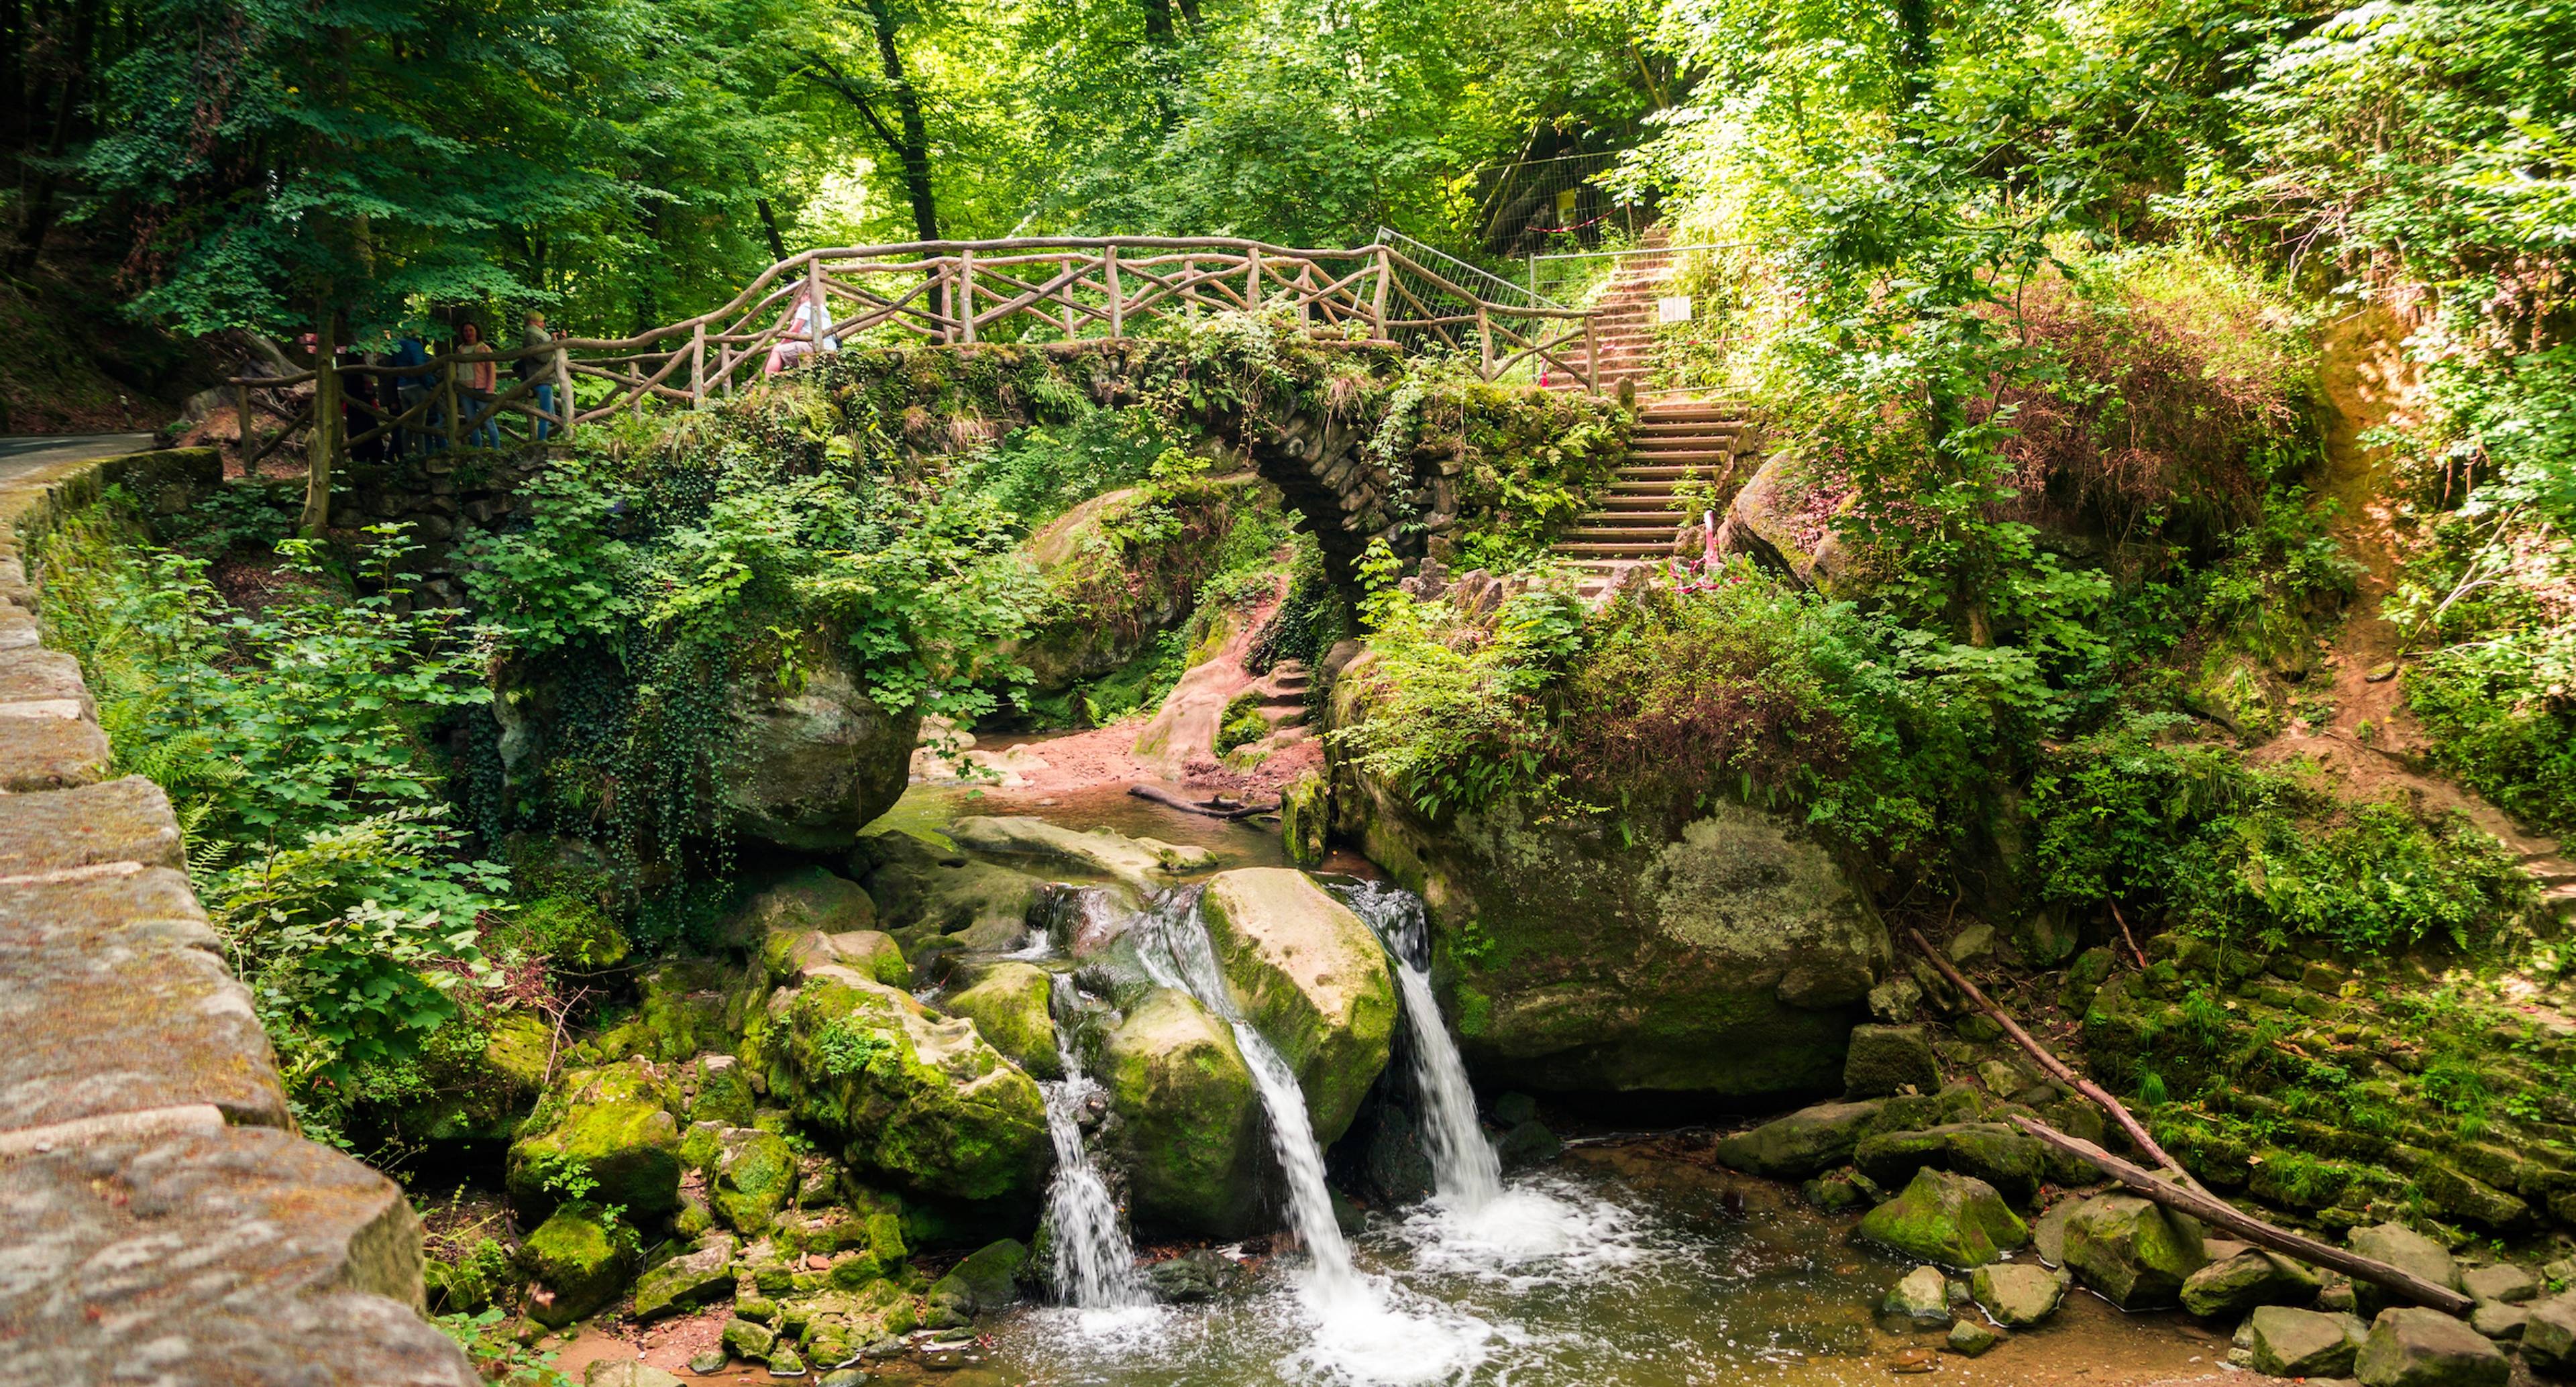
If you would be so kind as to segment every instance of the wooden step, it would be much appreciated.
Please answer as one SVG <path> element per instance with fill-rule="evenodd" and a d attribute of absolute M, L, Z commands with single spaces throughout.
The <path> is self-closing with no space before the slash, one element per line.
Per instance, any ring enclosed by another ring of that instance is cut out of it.
<path fill-rule="evenodd" d="M 1645 438 L 1727 436 L 1748 432 L 1752 426 L 1747 422 L 1735 418 L 1677 420 L 1649 411 L 1641 413 L 1640 421 L 1632 428 L 1632 437 Z"/>
<path fill-rule="evenodd" d="M 1582 558 L 1654 557 L 1670 554 L 1671 543 L 1618 543 L 1583 541 L 1554 545 L 1551 551 L 1571 557 Z"/>
<path fill-rule="evenodd" d="M 1622 480 L 1642 481 L 1663 480 L 1716 480 L 1724 473 L 1723 463 L 1729 455 L 1715 454 L 1709 456 L 1713 465 L 1682 464 L 1665 465 L 1660 462 L 1650 465 L 1631 464 L 1621 467 L 1617 475 Z"/>

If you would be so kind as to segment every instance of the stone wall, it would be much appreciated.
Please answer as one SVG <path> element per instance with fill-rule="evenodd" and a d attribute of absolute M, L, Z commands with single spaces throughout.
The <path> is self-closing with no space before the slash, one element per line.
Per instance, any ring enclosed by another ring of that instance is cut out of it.
<path fill-rule="evenodd" d="M 0 1376 L 31 1383 L 342 1383 L 389 1387 L 463 1387 L 480 1381 L 460 1351 L 424 1317 L 421 1230 L 401 1190 L 377 1171 L 297 1135 L 270 1045 L 185 875 L 179 829 L 163 790 L 143 777 L 118 777 L 76 661 L 42 646 L 33 593 L 13 541 L 117 483 L 160 512 L 181 511 L 220 479 L 212 450 L 184 450 L 85 463 L 21 499 L 10 540 L 0 543 L 0 1037 Z"/>

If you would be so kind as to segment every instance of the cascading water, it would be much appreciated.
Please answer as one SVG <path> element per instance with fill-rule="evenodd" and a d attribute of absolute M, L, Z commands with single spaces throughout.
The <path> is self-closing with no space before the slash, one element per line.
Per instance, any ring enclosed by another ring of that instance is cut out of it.
<path fill-rule="evenodd" d="M 1429 936 L 1421 898 L 1381 882 L 1361 882 L 1340 889 L 1344 901 L 1379 935 L 1394 962 L 1410 1041 L 1414 1080 L 1421 1104 L 1420 1123 L 1440 1200 L 1463 1213 L 1484 1207 L 1503 1193 L 1499 1158 L 1478 1124 L 1475 1100 L 1460 1053 L 1442 1021 L 1428 977 Z"/>
<path fill-rule="evenodd" d="M 1058 973 L 1052 982 L 1062 1079 L 1045 1084 L 1045 1110 L 1057 1165 L 1048 1193 L 1048 1213 L 1054 1245 L 1053 1286 L 1061 1301 L 1083 1309 L 1114 1310 L 1144 1306 L 1149 1300 L 1130 1241 L 1120 1224 L 1115 1202 L 1086 1149 L 1078 1122 L 1079 1111 L 1100 1089 L 1081 1069 L 1072 1038 L 1078 1005 L 1071 976 Z"/>
<path fill-rule="evenodd" d="M 1184 990 L 1230 1026 L 1269 1119 L 1273 1146 L 1287 1179 L 1290 1224 L 1313 1260 L 1313 1287 L 1325 1301 L 1345 1301 L 1368 1294 L 1353 1268 L 1349 1247 L 1335 1217 L 1325 1181 L 1322 1148 L 1314 1136 L 1300 1084 L 1279 1052 L 1238 1013 L 1215 958 L 1211 941 L 1198 914 L 1199 892 L 1175 891 L 1158 902 L 1150 923 L 1163 948 L 1144 953 L 1158 982 Z"/>

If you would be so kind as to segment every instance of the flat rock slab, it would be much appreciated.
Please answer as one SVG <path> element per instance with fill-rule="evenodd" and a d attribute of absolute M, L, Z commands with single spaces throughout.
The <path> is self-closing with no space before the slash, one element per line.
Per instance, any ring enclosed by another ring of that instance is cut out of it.
<path fill-rule="evenodd" d="M 2460 1320 L 2432 1309 L 2401 1307 L 2383 1311 L 2375 1321 L 2355 1363 L 2355 1375 L 2364 1387 L 2506 1387 L 2511 1375 L 2510 1362 L 2494 1343 Z"/>
<path fill-rule="evenodd" d="M 126 862 L 176 869 L 185 867 L 178 827 L 164 791 L 146 778 L 131 776 L 103 783 L 40 794 L 0 796 L 0 879 Z"/>
<path fill-rule="evenodd" d="M 271 1047 L 257 1020 L 250 995 L 215 951 L 218 943 L 184 876 L 166 867 L 85 873 L 66 880 L 0 884 L 0 1036 L 0 1134 L 189 1105 L 210 1105 L 231 1122 L 283 1128 L 290 1120 Z"/>
<path fill-rule="evenodd" d="M 95 719 L 96 708 L 84 683 L 77 659 L 66 653 L 32 645 L 0 650 L 0 705 L 29 703 L 68 704 L 73 710 L 71 717 Z"/>
<path fill-rule="evenodd" d="M 106 738 L 94 721 L 58 715 L 40 705 L 0 705 L 0 792 L 14 794 L 65 789 L 93 784 L 106 776 L 112 753 Z M 32 715 L 20 715 L 31 708 L 41 710 Z"/>
<path fill-rule="evenodd" d="M 221 1385 L 366 1384 L 370 1387 L 473 1387 L 480 1382 L 456 1346 L 420 1317 L 419 1227 L 397 1186 L 352 1160 L 280 1130 L 226 1128 L 137 1140 L 112 1141 L 0 1161 L 0 1224 L 12 1230 L 6 1257 L 0 1260 L 0 1324 L 8 1327 L 8 1371 L 14 1380 L 64 1384 L 105 1380 Z"/>

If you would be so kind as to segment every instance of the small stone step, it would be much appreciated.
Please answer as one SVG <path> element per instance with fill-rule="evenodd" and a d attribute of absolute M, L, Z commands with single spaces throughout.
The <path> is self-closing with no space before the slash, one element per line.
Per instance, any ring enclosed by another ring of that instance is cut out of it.
<path fill-rule="evenodd" d="M 1572 557 L 1609 557 L 1632 556 L 1640 558 L 1668 554 L 1671 548 L 1670 542 L 1656 543 L 1623 543 L 1592 541 L 1563 542 L 1553 547 L 1553 551 Z"/>
<path fill-rule="evenodd" d="M 1630 511 L 1608 510 L 1582 513 L 1577 518 L 1577 524 L 1594 527 L 1609 525 L 1643 527 L 1657 526 L 1674 529 L 1696 521 L 1697 517 L 1689 512 L 1678 509 L 1658 509 L 1650 511 Z"/>

